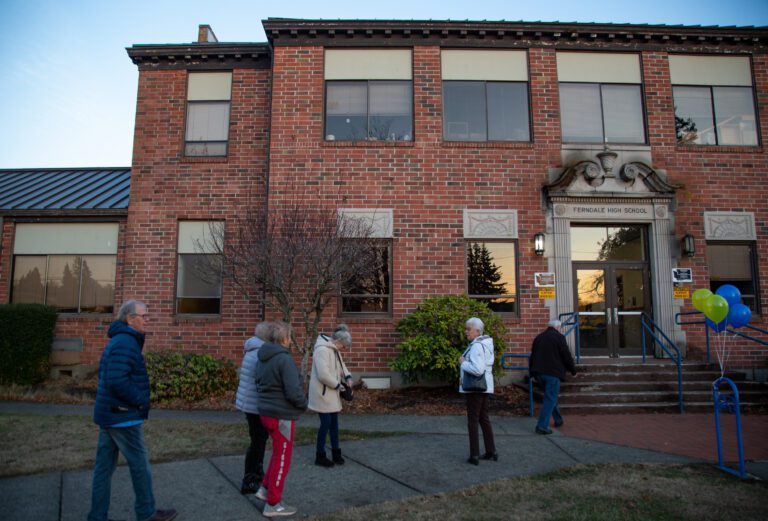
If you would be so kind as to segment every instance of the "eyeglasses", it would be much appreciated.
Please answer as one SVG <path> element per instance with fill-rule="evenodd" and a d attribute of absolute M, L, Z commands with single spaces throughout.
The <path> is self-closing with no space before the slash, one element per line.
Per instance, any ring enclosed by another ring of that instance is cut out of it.
<path fill-rule="evenodd" d="M 138 313 L 132 313 L 131 316 L 136 316 L 141 318 L 144 319 L 149 317 L 149 313 L 140 314 Z"/>

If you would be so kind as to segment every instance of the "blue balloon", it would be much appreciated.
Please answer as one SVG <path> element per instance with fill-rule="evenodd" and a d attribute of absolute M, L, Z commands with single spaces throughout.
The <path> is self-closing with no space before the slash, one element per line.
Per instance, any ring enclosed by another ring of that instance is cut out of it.
<path fill-rule="evenodd" d="M 741 294 L 738 288 L 730 284 L 726 284 L 721 286 L 716 290 L 716 294 L 722 296 L 728 302 L 729 306 L 733 306 L 741 303 Z"/>
<path fill-rule="evenodd" d="M 719 333 L 725 331 L 727 326 L 727 320 L 724 320 L 718 323 L 713 322 L 710 318 L 706 318 L 706 325 L 714 331 Z"/>
<path fill-rule="evenodd" d="M 739 328 L 747 324 L 752 319 L 752 313 L 749 307 L 740 303 L 734 305 L 729 308 L 729 312 L 727 320 L 730 325 L 735 328 Z"/>

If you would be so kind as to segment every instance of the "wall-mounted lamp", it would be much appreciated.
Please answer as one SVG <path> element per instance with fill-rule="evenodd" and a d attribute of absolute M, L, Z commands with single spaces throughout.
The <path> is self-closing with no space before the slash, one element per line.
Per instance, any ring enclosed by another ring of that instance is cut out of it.
<path fill-rule="evenodd" d="M 694 256 L 695 252 L 695 241 L 694 237 L 690 234 L 686 234 L 682 239 L 682 250 L 683 254 L 689 257 Z"/>
<path fill-rule="evenodd" d="M 545 235 L 542 233 L 538 233 L 534 235 L 534 250 L 537 256 L 541 256 L 545 253 Z"/>

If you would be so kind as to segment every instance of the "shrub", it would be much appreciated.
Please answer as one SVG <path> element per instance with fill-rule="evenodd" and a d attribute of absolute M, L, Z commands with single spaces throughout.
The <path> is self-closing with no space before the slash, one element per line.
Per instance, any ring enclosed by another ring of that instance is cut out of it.
<path fill-rule="evenodd" d="M 145 359 L 150 381 L 151 401 L 161 401 L 177 399 L 188 401 L 196 401 L 230 392 L 236 391 L 238 384 L 238 374 L 235 366 L 231 361 L 214 358 L 210 355 L 205 355 L 175 351 L 159 351 L 145 354 Z"/>
<path fill-rule="evenodd" d="M 459 369 L 457 361 L 468 345 L 465 335 L 465 323 L 467 319 L 474 316 L 480 318 L 485 323 L 485 333 L 493 338 L 497 361 L 505 350 L 505 340 L 506 330 L 502 321 L 485 303 L 473 300 L 466 296 L 441 296 L 425 299 L 412 314 L 405 317 L 398 323 L 397 328 L 403 339 L 397 347 L 400 351 L 398 357 L 389 364 L 391 368 L 401 373 L 406 381 L 412 382 L 424 378 L 433 378 L 448 382 L 458 379 Z M 498 362 L 494 367 L 499 370 Z"/>
<path fill-rule="evenodd" d="M 53 307 L 37 304 L 0 304 L 0 384 L 33 384 L 40 383 L 48 377 L 50 369 L 50 356 L 57 311 Z"/>

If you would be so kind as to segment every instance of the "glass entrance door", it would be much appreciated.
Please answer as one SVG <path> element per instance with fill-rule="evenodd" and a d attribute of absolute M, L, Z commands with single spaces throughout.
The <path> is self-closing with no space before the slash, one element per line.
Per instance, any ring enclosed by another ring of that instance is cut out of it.
<path fill-rule="evenodd" d="M 580 317 L 580 346 L 582 355 L 615 357 L 641 355 L 641 313 L 651 313 L 648 264 L 646 260 L 645 227 L 635 225 L 606 227 L 602 226 L 575 226 L 571 229 L 575 307 Z"/>

